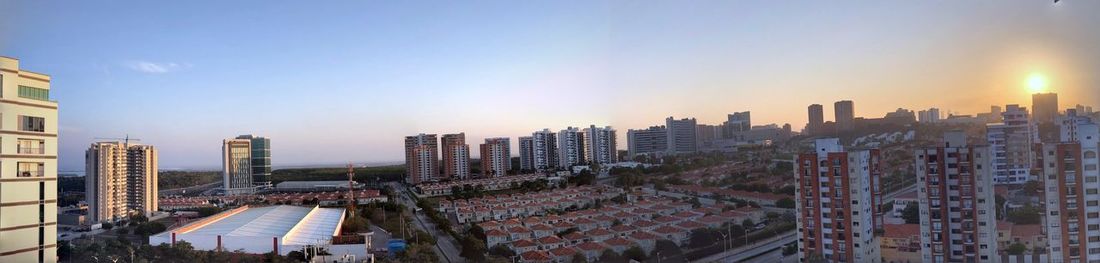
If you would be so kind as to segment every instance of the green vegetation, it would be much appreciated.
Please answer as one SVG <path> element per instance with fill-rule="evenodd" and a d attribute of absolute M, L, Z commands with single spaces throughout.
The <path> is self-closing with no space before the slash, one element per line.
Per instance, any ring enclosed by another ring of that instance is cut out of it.
<path fill-rule="evenodd" d="M 64 241 L 58 241 L 58 256 L 60 261 L 69 262 L 73 261 L 90 262 L 110 262 L 114 261 L 131 262 L 185 262 L 189 263 L 222 262 L 297 262 L 286 257 L 269 253 L 260 255 L 244 253 L 239 251 L 229 252 L 201 251 L 194 250 L 193 246 L 185 241 L 178 241 L 175 246 L 164 244 L 153 246 L 145 244 L 136 246 L 128 242 L 123 242 L 116 239 L 105 239 L 94 242 L 88 241 L 75 244 Z M 132 255 L 134 261 L 130 260 Z"/>
<path fill-rule="evenodd" d="M 1029 249 L 1024 245 L 1020 243 L 1015 243 L 1006 248 L 1005 252 L 1010 255 L 1021 255 Z"/>
<path fill-rule="evenodd" d="M 347 176 L 347 168 L 296 168 L 294 169 L 282 169 L 274 170 L 268 179 L 274 184 L 285 181 L 302 181 L 325 180 L 346 180 Z M 404 165 L 393 165 L 389 166 L 367 167 L 354 168 L 355 175 L 354 180 L 367 183 L 397 181 L 404 180 L 405 169 Z"/>
<path fill-rule="evenodd" d="M 1015 209 L 1007 213 L 1007 221 L 1017 224 L 1026 225 L 1041 224 L 1041 218 L 1044 212 L 1042 208 L 1028 204 L 1023 207 Z"/>
<path fill-rule="evenodd" d="M 906 208 L 902 211 L 902 215 L 901 217 L 905 220 L 906 224 L 920 224 L 919 212 L 919 206 L 914 204 L 906 205 Z"/>
<path fill-rule="evenodd" d="M 158 188 L 164 190 L 182 188 L 201 185 L 208 184 L 220 181 L 222 177 L 219 171 L 160 171 L 158 174 Z"/>
<path fill-rule="evenodd" d="M 777 201 L 776 202 L 776 207 L 783 208 L 793 209 L 796 205 L 796 202 L 791 198 L 784 198 Z"/>

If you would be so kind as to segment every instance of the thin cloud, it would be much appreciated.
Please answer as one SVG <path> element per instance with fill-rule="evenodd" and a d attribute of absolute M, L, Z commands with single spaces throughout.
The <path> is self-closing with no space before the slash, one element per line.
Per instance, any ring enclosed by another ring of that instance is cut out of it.
<path fill-rule="evenodd" d="M 135 61 L 129 61 L 125 63 L 125 66 L 130 69 L 139 72 L 153 74 L 159 74 L 171 72 L 191 67 L 191 64 L 181 64 L 173 62 L 157 63 L 159 62 L 142 61 L 139 60 Z"/>

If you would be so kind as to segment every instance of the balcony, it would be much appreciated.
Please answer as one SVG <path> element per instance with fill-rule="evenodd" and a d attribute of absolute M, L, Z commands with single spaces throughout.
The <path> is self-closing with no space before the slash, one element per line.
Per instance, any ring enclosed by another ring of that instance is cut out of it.
<path fill-rule="evenodd" d="M 29 147 L 19 146 L 17 149 L 17 153 L 20 154 L 43 154 L 46 152 L 45 151 L 44 147 Z"/>

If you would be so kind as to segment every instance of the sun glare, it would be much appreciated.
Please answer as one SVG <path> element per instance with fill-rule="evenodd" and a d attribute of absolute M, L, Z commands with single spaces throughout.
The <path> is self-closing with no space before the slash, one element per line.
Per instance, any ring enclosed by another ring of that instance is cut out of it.
<path fill-rule="evenodd" d="M 1045 91 L 1047 87 L 1047 82 L 1046 78 L 1042 75 L 1037 73 L 1033 73 L 1028 77 L 1027 82 L 1027 87 L 1031 93 L 1040 93 Z"/>

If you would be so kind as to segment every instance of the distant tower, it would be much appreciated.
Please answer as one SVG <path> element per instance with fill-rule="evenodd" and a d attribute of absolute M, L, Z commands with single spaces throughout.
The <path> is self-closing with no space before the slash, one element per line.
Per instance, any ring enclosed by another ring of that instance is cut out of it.
<path fill-rule="evenodd" d="M 349 163 L 347 166 L 348 170 L 347 174 L 348 178 L 348 185 L 347 206 L 347 210 L 349 217 L 354 217 L 356 212 L 356 201 L 354 185 L 354 174 L 353 165 Z"/>

